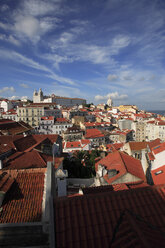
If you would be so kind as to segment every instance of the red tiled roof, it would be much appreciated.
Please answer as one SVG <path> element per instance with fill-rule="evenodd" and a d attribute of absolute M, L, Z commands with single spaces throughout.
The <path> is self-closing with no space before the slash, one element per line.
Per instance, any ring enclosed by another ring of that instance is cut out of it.
<path fill-rule="evenodd" d="M 54 116 L 43 116 L 45 117 L 41 117 L 41 120 L 54 120 Z"/>
<path fill-rule="evenodd" d="M 93 138 L 104 137 L 104 133 L 103 135 L 102 132 L 100 130 L 96 129 L 87 129 L 86 131 L 85 138 L 88 139 Z"/>
<path fill-rule="evenodd" d="M 14 179 L 5 172 L 3 172 L 0 176 L 0 191 L 5 193 L 9 190 L 12 185 L 14 181 Z"/>
<path fill-rule="evenodd" d="M 11 122 L 1 122 L 4 124 L 0 124 L 0 129 L 2 133 L 7 133 L 11 135 L 17 135 L 28 131 L 32 129 L 32 127 L 28 126 L 25 124 L 23 123 L 25 122 L 17 122 L 13 121 Z"/>
<path fill-rule="evenodd" d="M 155 185 L 161 184 L 165 184 L 165 165 L 162 166 L 154 170 L 151 170 L 152 177 Z"/>
<path fill-rule="evenodd" d="M 80 148 L 81 146 L 81 145 L 80 141 L 73 141 L 71 142 L 67 141 L 66 144 L 66 148 Z"/>
<path fill-rule="evenodd" d="M 112 187 L 113 185 L 113 189 L 114 191 L 125 190 L 129 189 L 127 185 L 124 183 L 120 183 L 122 184 L 113 184 Z"/>
<path fill-rule="evenodd" d="M 149 121 L 146 123 L 153 124 L 155 123 L 155 120 L 151 121 Z"/>
<path fill-rule="evenodd" d="M 2 124 L 13 123 L 15 123 L 15 121 L 8 119 L 0 119 L 0 128 Z"/>
<path fill-rule="evenodd" d="M 149 152 L 148 155 L 149 160 L 153 161 L 155 158 L 152 152 Z"/>
<path fill-rule="evenodd" d="M 0 155 L 4 153 L 6 153 L 12 150 L 13 148 L 11 145 L 7 144 L 0 144 Z"/>
<path fill-rule="evenodd" d="M 24 151 L 31 147 L 32 146 L 36 144 L 36 140 L 34 139 L 32 135 L 28 135 L 30 136 L 23 137 L 15 141 L 14 140 L 14 145 L 15 145 L 18 151 Z"/>
<path fill-rule="evenodd" d="M 129 210 L 125 210 L 121 216 L 120 220 L 116 226 L 113 236 L 111 246 L 109 247 L 113 248 L 124 247 L 149 247 L 153 248 L 160 247 L 164 247 L 161 245 L 165 243 L 165 236 L 160 232 L 158 228 L 153 228 L 153 226 L 148 223 L 144 222 L 143 216 L 136 215 L 136 214 Z M 129 235 L 129 240 L 128 238 Z"/>
<path fill-rule="evenodd" d="M 101 126 L 101 123 L 93 122 L 86 122 L 83 124 L 87 127 L 100 126 Z"/>
<path fill-rule="evenodd" d="M 32 135 L 33 137 L 36 141 L 37 142 L 42 141 L 46 138 L 48 138 L 51 142 L 52 143 L 58 142 L 57 141 L 58 137 L 61 137 L 59 135 L 55 134 L 48 134 L 42 135 L 38 134 L 36 135 Z"/>
<path fill-rule="evenodd" d="M 146 180 L 145 177 L 140 160 L 134 158 L 122 152 L 116 151 L 112 153 L 110 153 L 105 157 L 99 161 L 95 164 L 96 172 L 98 169 L 98 165 L 100 164 L 106 167 L 107 170 L 111 170 L 114 169 L 118 171 L 118 173 L 114 176 L 110 178 L 109 177 L 107 173 L 104 177 L 104 179 L 110 184 L 119 178 L 127 173 L 129 173 L 145 181 Z"/>
<path fill-rule="evenodd" d="M 15 141 L 21 139 L 19 138 L 23 138 L 23 135 L 3 135 L 5 136 L 0 136 L 0 144 L 6 144 L 10 146 L 14 149 L 16 149 L 16 146 L 14 144 Z"/>
<path fill-rule="evenodd" d="M 90 143 L 90 140 L 88 139 L 81 139 L 81 143 L 84 145 L 86 145 Z"/>
<path fill-rule="evenodd" d="M 2 205 L 2 210 L 0 213 L 0 223 L 11 223 L 32 222 L 36 222 L 41 221 L 42 211 L 42 203 L 44 187 L 44 173 L 40 172 L 36 173 L 35 172 L 31 173 L 27 173 L 22 172 L 18 173 L 17 177 L 10 190 L 6 195 Z"/>
<path fill-rule="evenodd" d="M 32 150 L 32 151 L 24 153 L 25 152 L 18 154 L 18 156 L 12 159 L 9 156 L 10 160 L 4 165 L 7 166 L 3 169 L 21 169 L 38 168 L 44 168 L 46 167 L 46 163 L 44 159 L 41 157 L 40 153 L 34 150 Z"/>
<path fill-rule="evenodd" d="M 158 146 L 152 147 L 152 151 L 155 156 L 157 154 L 164 151 L 165 149 L 165 142 L 163 143 L 156 145 Z"/>
<path fill-rule="evenodd" d="M 130 149 L 133 150 L 141 150 L 147 148 L 147 146 L 148 142 L 137 142 L 131 141 L 130 143 L 129 141 Z"/>
<path fill-rule="evenodd" d="M 165 121 L 159 121 L 157 125 L 161 125 L 165 126 Z"/>
<path fill-rule="evenodd" d="M 147 239 L 148 247 L 153 247 L 151 243 L 159 245 L 154 248 L 164 245 L 164 236 L 161 232 L 165 232 L 164 217 L 165 185 L 159 186 L 151 186 L 143 188 L 139 188 L 128 190 L 116 191 L 118 192 L 111 191 L 103 193 L 84 195 L 82 196 L 64 199 L 56 199 L 55 204 L 55 222 L 56 248 L 62 248 L 81 247 L 86 248 L 90 247 L 107 248 L 112 247 L 111 244 L 113 244 L 113 248 L 124 247 L 126 248 L 131 247 L 145 247 L 139 245 L 139 234 L 136 233 L 137 227 L 135 230 L 129 223 L 129 219 L 126 225 L 122 225 L 122 230 L 119 230 L 122 215 L 125 211 L 129 211 L 140 220 L 142 219 L 142 235 L 145 234 L 142 238 Z M 145 235 L 146 225 L 152 225 L 151 231 Z M 152 231 L 152 234 L 158 229 L 158 235 L 151 236 L 148 240 L 148 236 Z M 134 238 L 131 234 L 131 240 L 129 237 L 129 228 L 134 231 Z M 125 239 L 125 244 L 122 243 L 122 239 Z M 116 230 L 117 240 L 114 235 Z M 153 241 L 153 240 L 158 237 L 160 239 Z M 114 242 L 118 240 L 118 245 Z M 124 236 L 121 236 L 123 232 Z M 113 237 L 113 243 L 111 242 Z"/>
<path fill-rule="evenodd" d="M 152 141 L 148 142 L 148 147 L 149 145 L 150 150 L 154 147 L 160 144 L 160 139 L 158 138 Z"/>
<path fill-rule="evenodd" d="M 121 150 L 119 149 L 125 144 L 123 143 L 115 143 L 111 144 L 107 144 L 106 146 L 107 152 L 109 150 L 113 150 L 113 151 L 117 150 Z"/>
<path fill-rule="evenodd" d="M 69 121 L 65 118 L 56 118 L 56 122 L 65 123 Z"/>

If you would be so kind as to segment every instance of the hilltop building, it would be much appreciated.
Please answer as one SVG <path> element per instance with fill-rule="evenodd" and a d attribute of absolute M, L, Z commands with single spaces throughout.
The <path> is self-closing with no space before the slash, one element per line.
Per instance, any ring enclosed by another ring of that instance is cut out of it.
<path fill-rule="evenodd" d="M 80 105 L 86 104 L 86 100 L 85 99 L 77 98 L 72 98 L 66 97 L 56 96 L 53 94 L 50 96 L 44 96 L 42 89 L 40 88 L 38 92 L 35 90 L 34 89 L 33 96 L 33 103 L 42 103 L 44 102 L 51 103 L 55 102 L 54 103 L 61 105 L 69 106 Z"/>
<path fill-rule="evenodd" d="M 109 99 L 107 100 L 107 104 L 110 108 L 111 107 L 113 106 L 113 102 L 111 98 L 109 96 Z"/>

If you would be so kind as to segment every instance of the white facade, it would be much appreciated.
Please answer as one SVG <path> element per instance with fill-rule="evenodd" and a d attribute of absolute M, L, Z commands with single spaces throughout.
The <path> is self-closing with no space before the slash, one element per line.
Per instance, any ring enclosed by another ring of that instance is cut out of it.
<path fill-rule="evenodd" d="M 37 129 L 39 133 L 44 134 L 57 134 L 62 135 L 68 128 L 73 126 L 73 124 L 68 122 L 54 122 L 54 118 L 53 120 L 47 119 L 41 119 L 38 129 Z"/>
<path fill-rule="evenodd" d="M 5 109 L 4 110 L 4 112 L 6 112 L 11 109 L 13 108 L 13 106 L 12 102 L 3 100 L 1 103 L 1 108 Z"/>
<path fill-rule="evenodd" d="M 151 169 L 152 170 L 153 170 L 157 169 L 162 166 L 165 165 L 165 149 L 164 151 L 157 153 L 159 154 L 154 154 L 155 160 L 151 162 L 151 166 L 152 164 Z"/>
<path fill-rule="evenodd" d="M 126 129 L 130 129 L 128 130 L 132 129 L 132 125 L 133 121 L 128 119 L 122 119 L 118 121 L 118 125 L 120 129 L 121 130 Z"/>
<path fill-rule="evenodd" d="M 9 119 L 17 122 L 18 121 L 18 117 L 17 114 L 13 114 L 9 112 L 8 112 L 4 114 L 2 114 L 2 118 L 7 119 Z"/>
<path fill-rule="evenodd" d="M 44 99 L 42 90 L 40 87 L 39 92 L 38 92 L 35 90 L 33 94 L 33 103 L 39 103 L 43 102 Z"/>
<path fill-rule="evenodd" d="M 113 102 L 111 98 L 109 96 L 109 99 L 107 100 L 107 104 L 110 108 L 111 107 L 113 106 Z"/>
<path fill-rule="evenodd" d="M 146 123 L 146 139 L 149 141 L 159 138 L 163 141 L 165 141 L 165 125 L 161 125 L 153 123 Z"/>

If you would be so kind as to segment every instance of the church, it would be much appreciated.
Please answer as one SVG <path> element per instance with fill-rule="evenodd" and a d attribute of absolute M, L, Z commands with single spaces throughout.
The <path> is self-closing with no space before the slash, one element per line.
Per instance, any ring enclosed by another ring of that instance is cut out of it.
<path fill-rule="evenodd" d="M 73 98 L 57 96 L 53 94 L 50 96 L 44 96 L 42 89 L 40 88 L 38 92 L 35 90 L 34 89 L 33 96 L 33 103 L 53 103 L 53 102 L 57 104 L 58 105 L 63 105 L 69 107 L 77 105 L 81 105 L 86 104 L 86 100 L 85 99 L 77 98 Z"/>

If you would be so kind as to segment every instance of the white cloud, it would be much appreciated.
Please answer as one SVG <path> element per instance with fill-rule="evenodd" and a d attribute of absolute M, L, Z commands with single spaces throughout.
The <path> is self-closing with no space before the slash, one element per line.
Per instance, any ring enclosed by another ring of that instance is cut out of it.
<path fill-rule="evenodd" d="M 118 76 L 114 74 L 109 74 L 107 78 L 108 78 L 109 81 L 113 81 L 117 80 Z"/>
<path fill-rule="evenodd" d="M 8 36 L 4 34 L 0 34 L 0 40 L 6 41 L 18 46 L 19 44 L 20 46 L 20 42 L 17 40 L 11 35 Z"/>
<path fill-rule="evenodd" d="M 23 55 L 13 51 L 4 50 L 0 50 L 0 56 L 3 58 L 13 60 L 28 67 L 36 69 L 42 71 L 46 73 L 45 76 L 49 78 L 51 78 L 61 83 L 66 83 L 72 85 L 76 85 L 76 83 L 72 80 L 68 78 L 62 77 L 53 72 L 53 71 L 44 65 L 41 64 L 31 59 L 24 56 Z"/>
<path fill-rule="evenodd" d="M 14 87 L 2 87 L 4 88 L 0 89 L 0 94 L 8 92 L 15 92 L 15 91 Z"/>
<path fill-rule="evenodd" d="M 40 25 L 38 20 L 35 18 L 31 16 L 21 17 L 19 16 L 16 21 L 15 24 L 15 29 L 19 34 L 19 32 L 22 33 L 30 38 L 32 38 L 37 35 L 40 29 Z"/>
<path fill-rule="evenodd" d="M 26 99 L 27 101 L 28 97 L 29 96 L 22 96 L 21 99 L 22 100 Z"/>
<path fill-rule="evenodd" d="M 15 100 L 19 99 L 19 96 L 12 96 L 7 98 L 9 98 L 9 100 Z"/>
<path fill-rule="evenodd" d="M 21 83 L 20 86 L 24 88 L 29 88 L 29 86 L 27 84 L 23 83 Z"/>
<path fill-rule="evenodd" d="M 121 48 L 128 46 L 130 42 L 130 38 L 126 36 L 120 35 L 118 36 L 113 39 L 112 46 L 118 48 L 118 49 Z"/>
<path fill-rule="evenodd" d="M 25 0 L 24 2 L 23 0 L 23 5 L 22 7 L 24 12 L 27 14 L 34 16 L 38 16 L 45 15 L 49 13 L 53 12 L 58 9 L 58 5 L 53 4 L 51 1 L 33 0 Z"/>
<path fill-rule="evenodd" d="M 117 92 L 112 92 L 114 93 L 110 93 L 104 96 L 98 95 L 95 96 L 95 100 L 99 101 L 102 100 L 106 100 L 110 97 L 115 100 L 123 100 L 128 98 L 128 95 L 124 94 L 119 95 L 119 93 Z"/>
<path fill-rule="evenodd" d="M 32 16 L 26 16 L 19 14 L 21 15 L 17 15 L 14 19 L 14 26 L 8 26 L 8 30 L 9 29 L 17 34 L 17 35 L 21 40 L 25 40 L 25 38 L 27 38 L 31 40 L 31 41 L 35 43 L 39 41 L 41 37 L 42 36 L 49 31 L 56 28 L 59 25 L 57 24 L 61 21 L 57 18 L 53 17 L 45 17 L 39 18 Z M 3 23 L 2 26 L 4 25 Z"/>
<path fill-rule="evenodd" d="M 70 43 L 73 39 L 74 38 L 73 34 L 68 32 L 64 32 L 61 36 L 59 40 L 59 42 L 63 44 L 64 45 L 68 45 L 68 43 Z"/>
<path fill-rule="evenodd" d="M 8 24 L 1 22 L 0 23 L 0 28 L 5 29 L 3 30 L 7 30 L 11 28 L 12 27 Z"/>
<path fill-rule="evenodd" d="M 132 71 L 126 70 L 128 71 L 121 71 L 120 76 L 120 78 L 123 80 L 127 80 L 125 81 L 129 80 L 128 81 L 133 79 L 135 76 L 133 78 L 133 74 Z"/>

